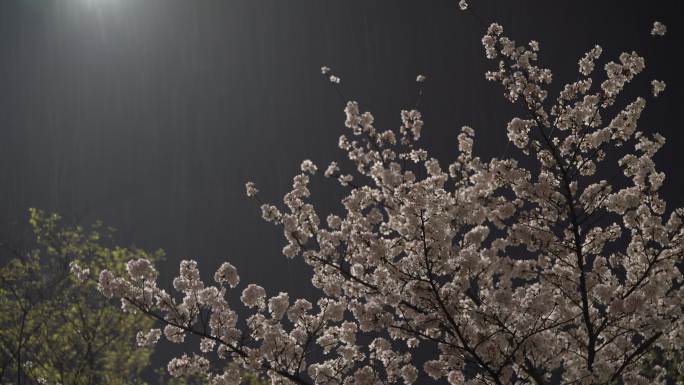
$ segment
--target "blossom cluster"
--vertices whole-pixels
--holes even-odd
[[[655,21],[654,23],[651,31],[651,35],[656,36],[663,36],[667,33],[667,29],[666,25],[659,21]]]

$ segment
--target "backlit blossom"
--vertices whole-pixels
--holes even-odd
[[[236,269],[233,265],[227,262],[223,262],[216,272],[215,271],[214,279],[217,283],[228,284],[232,289],[238,285],[240,279]]]
[[[175,358],[170,361],[168,365],[168,373],[174,377],[179,377],[195,375],[204,373],[210,364],[206,358],[195,355],[191,356],[184,355],[181,357]]]
[[[150,262],[146,259],[138,259],[129,261],[126,265],[126,269],[131,279],[136,280],[154,280],[157,274],[156,270],[154,268]]]
[[[268,222],[275,222],[280,220],[282,216],[282,214],[275,205],[264,204],[261,206],[262,214],[262,218]]]
[[[253,284],[249,284],[243,291],[240,299],[246,306],[251,307],[264,307],[265,290],[261,287],[257,285]]]
[[[308,173],[312,175],[316,173],[318,169],[316,165],[311,161],[311,160],[307,159],[302,162],[300,167],[302,172],[304,172]]]
[[[666,25],[658,21],[654,21],[653,26],[651,31],[651,35],[656,36],[663,36],[667,33],[667,29]]]
[[[509,140],[515,144],[519,148],[524,148],[527,146],[529,139],[529,134],[530,128],[533,124],[532,122],[523,120],[516,117],[508,123],[508,136]]]
[[[664,91],[666,88],[666,84],[664,81],[656,80],[652,80],[651,84],[652,86],[652,93],[654,97],[658,97],[660,93]]]
[[[278,296],[270,298],[268,302],[268,307],[270,312],[273,319],[279,320],[282,318],[289,306],[289,297],[287,293],[281,292]]]
[[[256,188],[256,184],[255,183],[250,181],[251,182],[246,182],[245,187],[247,196],[250,197],[256,196],[259,190]]]
[[[138,332],[136,337],[137,345],[143,347],[151,346],[157,343],[162,333],[160,329],[152,329],[145,333],[142,331]]]
[[[88,268],[83,268],[76,262],[74,261],[70,263],[70,270],[72,274],[74,274],[79,281],[84,282],[89,278],[90,274],[90,269]]]
[[[331,177],[340,171],[340,170],[336,162],[332,161],[330,164],[326,169],[325,173],[324,174],[325,177]]]
[[[593,71],[595,66],[595,62],[600,56],[602,52],[602,48],[597,45],[586,53],[584,57],[579,60],[579,72],[585,76],[589,76]]]

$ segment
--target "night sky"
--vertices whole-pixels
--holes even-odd
[[[399,109],[411,107],[416,98],[416,74],[428,76],[421,105],[425,123],[423,143],[445,164],[457,156],[456,135],[463,124],[476,128],[476,152],[485,159],[501,155],[506,143],[505,126],[518,110],[503,99],[501,86],[485,81],[484,72],[495,64],[485,59],[480,40],[485,28],[476,17],[459,12],[456,0],[405,1],[393,0],[205,0],[1,0],[0,5],[0,240],[20,240],[29,206],[59,212],[70,221],[86,224],[98,219],[119,229],[117,242],[150,249],[163,248],[168,252],[168,263],[160,268],[165,278],[170,278],[182,256],[196,258],[207,274],[226,258],[239,268],[243,282],[260,281],[271,294],[283,289],[296,296],[315,296],[302,262],[286,260],[281,254],[282,232],[261,220],[257,204],[244,196],[245,180],[257,182],[263,200],[280,201],[304,157],[323,166],[345,155],[337,147],[337,139],[344,129],[343,101],[319,72],[322,65],[331,66],[342,79],[342,93],[374,113],[378,128],[399,127]],[[650,96],[649,82],[654,78],[667,81],[667,89],[657,100],[647,96],[647,106],[641,120],[641,130],[661,132],[669,141],[656,159],[667,174],[663,195],[673,204],[682,206],[684,129],[681,124],[682,72],[680,63],[682,6],[680,1],[557,1],[471,0],[473,9],[482,20],[500,22],[510,37],[521,43],[534,39],[541,43],[540,62],[554,70],[553,96],[562,84],[576,80],[578,58],[597,43],[605,49],[602,59],[615,60],[622,50],[635,50],[646,58],[647,67],[621,99],[624,104],[638,94]],[[320,204],[322,214],[339,208],[335,184],[322,178],[313,183],[314,201]],[[655,39],[649,32],[655,19],[668,25],[667,36]]]

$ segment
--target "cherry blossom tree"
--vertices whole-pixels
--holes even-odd
[[[639,131],[638,121],[647,101],[641,96],[621,107],[616,98],[645,67],[645,60],[635,52],[621,53],[617,59],[601,62],[602,47],[594,46],[578,61],[578,80],[564,86],[555,99],[548,96],[553,72],[538,64],[539,43],[517,46],[498,24],[490,24],[481,42],[494,67],[485,77],[502,85],[506,99],[520,107],[505,129],[516,154],[484,161],[473,153],[475,129],[463,126],[458,137],[458,157],[445,168],[419,144],[423,122],[419,110],[402,110],[399,130],[377,130],[372,114],[351,101],[346,104],[346,131],[338,141],[354,168],[347,170],[334,161],[322,173],[344,189],[343,214],[322,216],[311,202],[309,180],[320,173],[315,163],[305,159],[282,206],[266,203],[261,206],[262,218],[282,228],[287,243],[282,252],[287,258],[302,258],[311,268],[311,282],[322,294],[316,303],[271,292],[251,282],[241,289],[237,269],[227,261],[214,274],[214,283],[202,282],[196,261],[182,260],[172,294],[156,285],[157,272],[148,259],[130,260],[125,276],[103,271],[98,279],[104,296],[121,298],[124,311],[147,314],[157,320],[161,328],[139,332],[138,343],[152,345],[162,337],[180,344],[189,333],[201,337],[200,349],[177,356],[167,366],[172,376],[203,375],[214,385],[239,384],[239,367],[221,370],[228,362],[269,375],[274,384],[408,384],[447,380],[451,384],[638,384],[665,383],[666,371],[656,366],[644,367],[654,355],[666,360],[678,357],[684,345],[682,264],[683,210],[669,208],[659,194],[665,175],[657,170],[653,158],[666,139]],[[251,313],[243,323],[227,298],[238,298]],[[341,80],[328,66],[320,71],[338,88]],[[662,23],[655,23],[652,38],[659,38],[667,31]],[[257,185],[249,181],[246,194],[258,200]],[[665,82],[653,81],[653,97],[665,90]],[[600,84],[591,80],[596,68],[604,68]]]

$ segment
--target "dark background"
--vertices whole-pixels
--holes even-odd
[[[378,127],[399,127],[399,109],[411,107],[416,97],[416,74],[428,75],[421,109],[426,123],[423,142],[445,164],[457,156],[456,135],[464,123],[477,129],[476,152],[487,159],[501,154],[505,146],[505,125],[517,110],[503,99],[501,86],[484,81],[484,72],[494,65],[485,59],[480,40],[485,28],[475,17],[458,11],[457,0],[411,1],[236,0],[232,1],[146,0],[1,0],[0,5],[0,240],[21,239],[29,206],[60,212],[70,221],[88,223],[97,218],[119,229],[117,240],[122,244],[168,251],[168,263],[160,268],[165,279],[170,279],[181,257],[195,257],[207,274],[226,258],[239,268],[243,282],[260,281],[272,295],[283,289],[295,296],[316,296],[300,261],[288,261],[279,253],[283,244],[281,231],[262,221],[256,204],[244,196],[244,181],[255,180],[264,200],[279,201],[304,158],[311,158],[321,166],[344,155],[335,145],[343,127],[343,102],[320,73],[320,65],[330,65],[342,78],[343,93],[374,113]],[[535,38],[541,44],[541,61],[555,72],[554,90],[577,77],[577,59],[597,43],[604,47],[604,59],[615,60],[621,51],[633,49],[646,57],[647,69],[630,88],[640,94],[650,96],[650,79],[666,80],[668,89],[657,100],[650,97],[640,125],[642,130],[662,132],[669,141],[656,159],[667,173],[664,196],[675,205],[682,205],[684,132],[681,124],[682,72],[680,63],[682,6],[680,1],[556,1],[472,0],[471,5],[481,19],[501,23],[510,37],[521,43]],[[314,195],[323,213],[338,206],[333,182],[314,182]],[[651,38],[650,29],[656,19],[668,25],[666,37]]]

